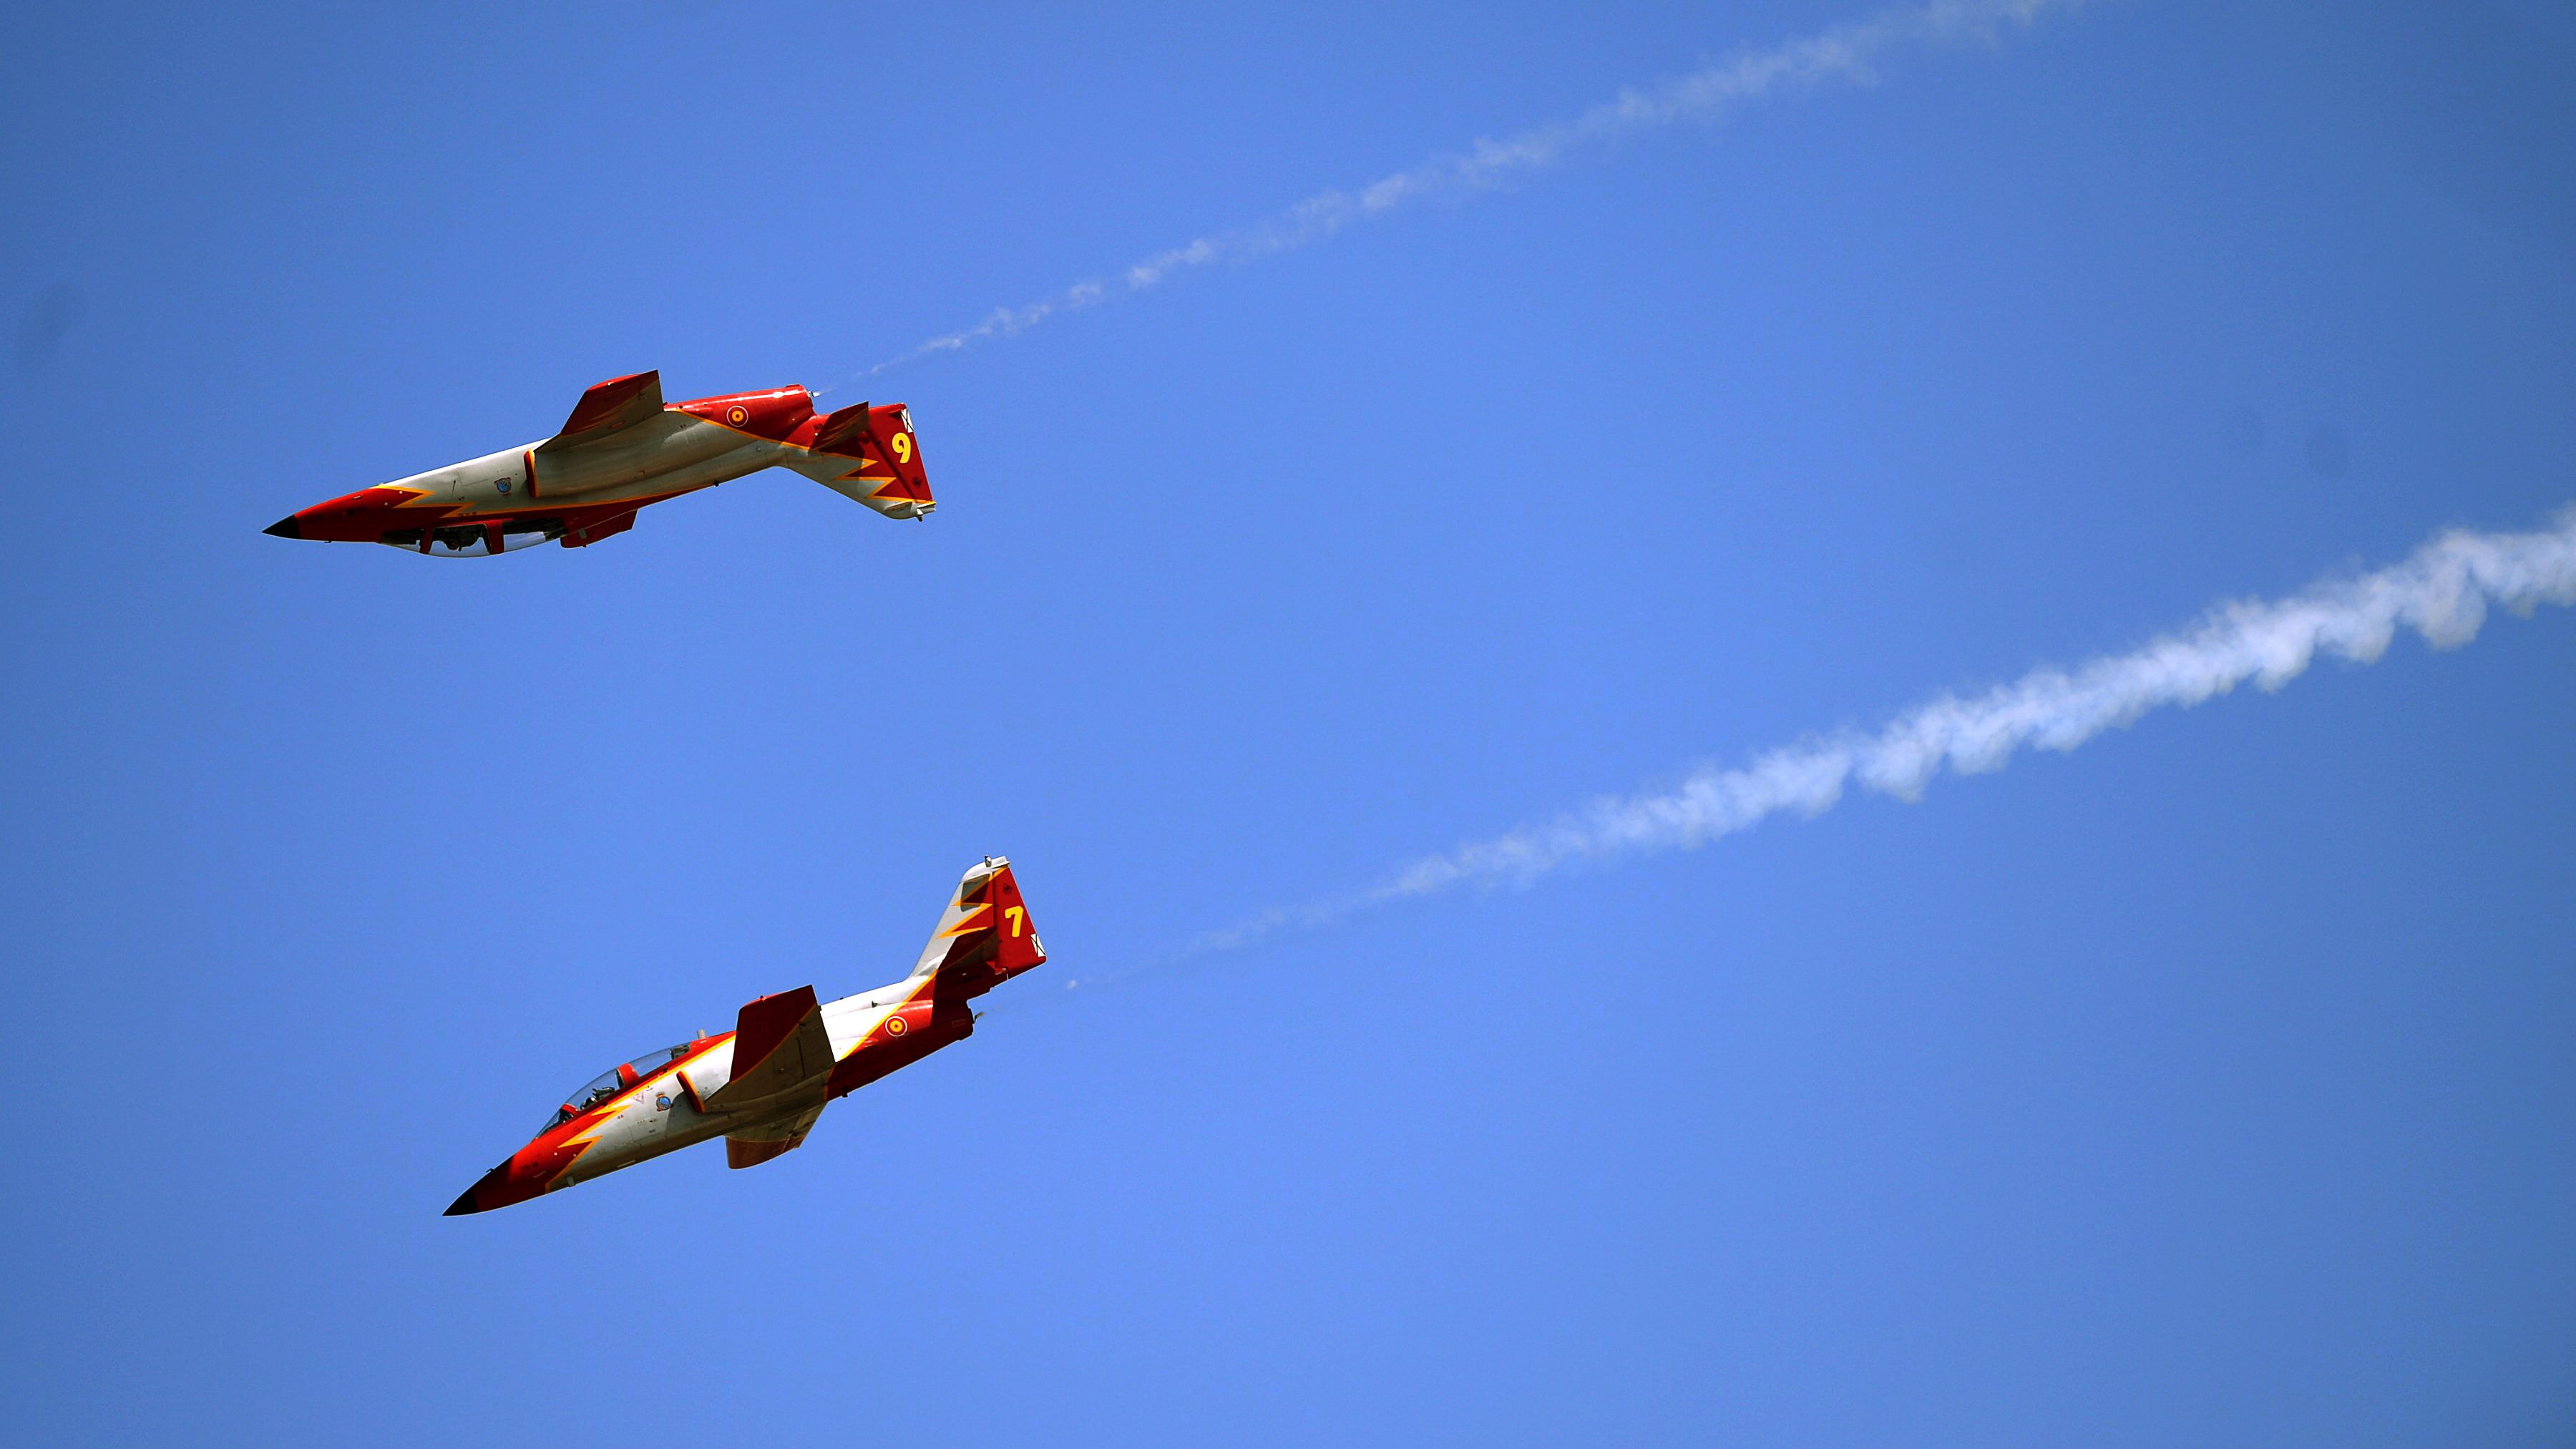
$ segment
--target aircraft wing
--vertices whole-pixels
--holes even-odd
[[[761,1124],[726,1134],[727,1167],[734,1169],[756,1166],[801,1146],[822,1111],[820,1103],[790,1118]]]
[[[557,436],[538,446],[542,449],[559,449],[587,443],[660,415],[665,407],[658,369],[600,382],[585,392]]]
[[[835,1059],[814,990],[810,985],[756,999],[739,1009],[729,1080],[706,1100],[706,1109],[715,1113],[754,1112],[784,1115],[809,1107],[817,1114],[826,1100],[829,1078]]]

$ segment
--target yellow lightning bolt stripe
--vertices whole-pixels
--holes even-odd
[[[989,921],[979,925],[979,918],[988,916],[992,908],[989,902],[976,906],[954,926],[940,931],[940,937],[945,938],[960,936],[974,930],[991,928]]]

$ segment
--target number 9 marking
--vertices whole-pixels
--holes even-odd
[[[908,434],[899,432],[892,437],[891,446],[899,463],[910,463],[913,450],[912,440]]]

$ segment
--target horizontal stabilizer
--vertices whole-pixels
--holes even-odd
[[[665,408],[658,370],[603,381],[586,390],[557,436],[538,446],[542,449],[557,449],[591,441],[660,415]]]
[[[835,411],[825,418],[812,445],[816,451],[858,456],[870,435],[870,405],[862,402]]]
[[[835,1061],[821,1009],[811,985],[759,998],[741,1007],[734,1039],[730,1079],[708,1099],[707,1108],[716,1113],[745,1111],[774,1103],[783,1109],[810,1096],[818,1111]]]

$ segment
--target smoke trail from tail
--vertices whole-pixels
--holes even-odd
[[[2321,654],[2367,665],[2381,657],[2402,625],[2439,650],[2473,640],[2493,605],[2526,617],[2538,604],[2576,605],[2576,506],[2547,530],[2523,533],[2446,532],[2396,565],[2349,580],[2326,582],[2284,599],[2226,602],[2182,630],[2066,671],[2045,668],[1970,699],[1946,695],[1899,715],[1874,733],[1837,735],[1776,749],[1740,767],[1703,769],[1673,789],[1602,799],[1577,812],[1415,861],[1376,890],[1292,911],[1276,910],[1192,942],[1193,952],[1234,948],[1285,927],[1322,925],[1360,908],[1470,885],[1525,885],[1568,864],[1702,846],[1786,811],[1810,818],[1834,806],[1853,783],[1912,802],[1942,770],[1964,775],[1995,771],[2026,747],[2067,751],[2158,708],[2194,706],[2248,681],[2269,692],[2297,678]]]
[[[1180,273],[1292,251],[1331,238],[1349,226],[1427,198],[1487,191],[1555,164],[1578,149],[1682,123],[1712,123],[1739,106],[1782,92],[1837,80],[1866,86],[1876,79],[1874,63],[1899,46],[1969,39],[1997,40],[2005,24],[2030,25],[2043,11],[2073,9],[2085,0],[1932,0],[1763,49],[1743,51],[1725,62],[1644,91],[1628,91],[1572,120],[1539,127],[1501,141],[1479,139],[1466,154],[1436,158],[1358,189],[1323,191],[1255,226],[1198,239],[1137,261],[1112,282],[1089,280],[1020,308],[998,308],[977,325],[929,339],[911,351],[855,375],[864,380],[903,364],[1024,331],[1055,316],[1147,290]]]

